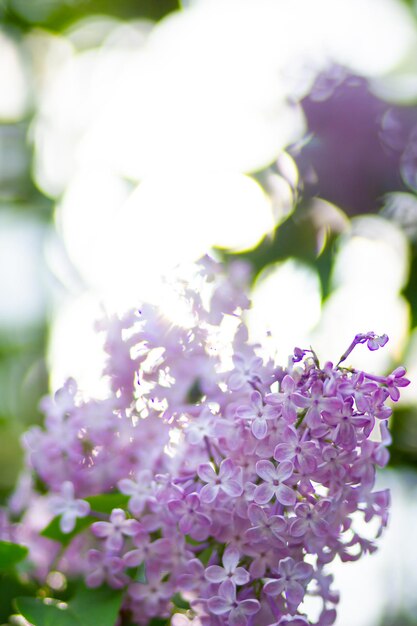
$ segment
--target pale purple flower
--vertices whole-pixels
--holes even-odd
[[[256,503],[262,505],[267,503],[275,496],[278,502],[286,506],[293,506],[296,502],[296,492],[284,482],[293,475],[294,469],[292,462],[286,461],[280,463],[277,467],[268,460],[261,460],[256,465],[256,469],[257,473],[264,482],[257,486],[254,493],[254,499]]]
[[[216,473],[211,465],[206,463],[199,465],[197,472],[200,479],[207,484],[203,486],[200,492],[200,497],[202,502],[207,503],[213,502],[221,491],[234,499],[243,493],[243,488],[240,481],[240,472],[231,459],[224,459],[220,465],[219,474]]]
[[[266,510],[255,504],[251,504],[248,508],[248,517],[253,525],[246,533],[248,540],[252,542],[257,542],[263,540],[270,540],[272,536],[282,541],[285,536],[287,526],[287,522],[283,516],[275,515],[268,515]]]
[[[77,392],[77,384],[75,380],[71,378],[68,378],[62,387],[55,392],[53,398],[47,396],[41,400],[40,407],[46,414],[45,422],[47,426],[52,427],[62,422],[70,417],[74,412],[76,410],[75,399]]]
[[[392,409],[384,404],[387,399],[389,395],[389,391],[385,388],[377,388],[373,393],[370,399],[369,398],[368,415],[372,418],[374,417],[383,420],[387,420],[392,414]]]
[[[74,529],[77,518],[82,518],[88,515],[90,511],[90,504],[84,500],[74,498],[74,487],[71,481],[66,481],[62,484],[61,491],[61,495],[53,495],[50,501],[50,510],[56,515],[60,515],[60,527],[63,533],[69,533]]]
[[[148,502],[154,500],[154,476],[151,470],[146,469],[141,471],[137,472],[135,481],[127,478],[123,479],[118,482],[118,487],[121,493],[130,496],[128,508],[131,513],[136,516],[140,516]]]
[[[159,605],[162,604],[172,596],[173,591],[173,587],[172,583],[162,581],[163,576],[157,569],[147,568],[146,573],[147,583],[130,583],[128,592],[130,597],[134,600],[143,603],[143,609],[151,615],[157,613]]]
[[[201,444],[205,437],[212,437],[214,432],[214,417],[210,410],[208,409],[202,410],[198,417],[190,417],[185,431],[185,435],[190,444],[195,445]]]
[[[370,405],[373,392],[380,390],[374,382],[364,382],[365,377],[363,372],[359,372],[353,376],[351,380],[345,380],[338,385],[338,392],[345,398],[354,397],[355,403],[358,411],[363,412],[369,410]]]
[[[317,461],[319,454],[319,449],[317,445],[314,441],[304,440],[300,440],[298,433],[293,427],[288,427],[283,433],[283,442],[276,446],[274,452],[274,459],[278,461],[290,461],[294,463],[296,467],[311,473],[317,468]]]
[[[306,502],[300,503],[296,505],[294,510],[296,517],[290,520],[290,535],[297,537],[304,536],[307,532],[311,532],[318,537],[324,537],[328,533],[329,525],[326,516],[328,514],[331,504],[330,500],[324,499],[313,505]]]
[[[206,585],[205,569],[199,558],[194,558],[184,564],[184,573],[180,573],[177,580],[179,588],[188,591],[195,591],[200,589],[204,585]]]
[[[364,508],[365,516],[365,522],[369,522],[375,515],[381,518],[382,527],[386,527],[388,520],[388,510],[390,503],[390,493],[387,489],[376,492],[369,493],[366,499],[366,503]]]
[[[228,626],[246,626],[248,622],[248,618],[258,612],[260,608],[260,603],[254,599],[237,600],[236,595],[236,590],[234,585],[231,581],[227,580],[219,587],[219,595],[211,597],[208,601],[208,609],[215,615],[228,615]]]
[[[245,554],[251,557],[251,563],[249,567],[249,572],[253,580],[258,580],[265,576],[266,572],[274,568],[277,562],[288,555],[288,550],[282,541],[281,541],[273,537],[268,541],[264,540],[260,542],[252,543],[246,546],[245,547]]]
[[[368,418],[354,413],[353,406],[353,400],[350,398],[344,402],[341,408],[332,412],[323,411],[323,418],[326,423],[334,427],[332,437],[335,443],[347,450],[352,450],[357,446],[358,432],[359,428],[367,425]]]
[[[151,559],[153,559],[161,563],[164,563],[170,560],[171,546],[171,541],[167,538],[163,538],[152,541],[150,537],[147,533],[140,533],[135,535],[132,539],[135,548],[127,552],[123,555],[123,560],[127,567],[135,567]]]
[[[305,587],[310,580],[313,574],[313,569],[310,564],[303,562],[296,562],[291,556],[281,560],[276,571],[276,577],[266,578],[263,590],[267,595],[278,596],[284,592],[289,607],[295,610],[301,602],[304,596],[305,591]]]
[[[321,417],[322,411],[328,411],[330,412],[338,410],[342,405],[341,399],[337,397],[328,397],[324,396],[323,381],[317,380],[311,385],[310,394],[307,396],[300,394],[294,394],[293,397],[294,403],[301,408],[307,408],[307,412],[304,419],[310,428],[320,428],[322,424]]]
[[[261,357],[247,356],[239,354],[235,354],[233,357],[234,371],[229,375],[228,384],[229,388],[233,391],[239,390],[250,382],[254,382],[259,379],[260,379],[262,371],[263,363]]]
[[[92,524],[91,529],[94,535],[99,538],[104,538],[106,549],[111,552],[116,552],[122,549],[124,541],[124,537],[131,537],[140,532],[142,528],[141,524],[137,520],[131,519],[126,519],[126,512],[122,509],[117,508],[112,510],[109,522],[100,521]]]
[[[250,404],[248,405],[239,406],[236,411],[236,415],[242,419],[250,420],[252,433],[258,439],[264,439],[266,436],[268,431],[267,420],[276,419],[280,412],[276,407],[264,405],[261,394],[257,391],[254,391],[251,395]]]
[[[200,501],[200,496],[196,493],[190,493],[183,500],[178,499],[172,500],[168,502],[168,507],[170,511],[178,520],[179,528],[183,534],[187,534],[192,533],[196,526],[201,529],[207,530],[211,524],[210,518],[201,512]]]
[[[236,548],[240,553],[244,553],[246,549],[248,541],[246,536],[246,532],[250,526],[250,522],[244,517],[238,516],[236,511],[233,515],[231,519],[230,512],[226,509],[221,512],[221,529],[217,536],[221,542],[230,547]]]
[[[223,563],[223,567],[218,565],[212,565],[207,568],[205,575],[207,580],[212,583],[222,583],[227,580],[229,580],[235,585],[244,585],[249,581],[250,577],[246,569],[242,567],[238,567],[240,556],[238,550],[232,547],[230,547],[225,550],[222,561]]]
[[[410,384],[410,379],[405,378],[406,370],[404,367],[398,367],[388,376],[386,377],[385,381],[390,396],[393,401],[398,401],[400,396],[399,388],[407,386]]]
[[[87,567],[86,582],[87,586],[94,588],[99,587],[106,582],[112,587],[117,589],[126,585],[129,579],[124,572],[125,568],[125,564],[122,559],[116,556],[104,553],[97,550],[89,550],[87,557]]]
[[[283,379],[280,386],[281,390],[280,392],[268,394],[265,398],[265,402],[275,407],[281,407],[282,415],[288,423],[292,423],[296,421],[299,396],[302,397],[300,393],[296,391],[296,384],[294,379],[288,374],[286,374]]]

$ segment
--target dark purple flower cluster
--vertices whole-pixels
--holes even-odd
[[[248,275],[245,266],[235,265],[228,275],[208,258],[199,265],[195,284],[182,283],[179,291],[187,311],[187,322],[177,326],[151,306],[122,318],[107,321],[109,397],[103,400],[83,399],[72,379],[43,405],[46,416],[44,428],[34,428],[25,435],[28,469],[45,486],[43,496],[27,485],[13,497],[14,511],[25,510],[22,523],[13,530],[19,540],[30,546],[39,577],[52,566],[68,576],[83,575],[88,586],[107,585],[125,590],[123,609],[133,623],[145,625],[156,616],[175,626],[291,626],[334,624],[338,599],[327,566],[336,557],[348,562],[376,549],[373,541],[363,538],[358,522],[375,520],[378,536],[387,523],[388,491],[374,491],[375,469],[388,463],[388,399],[398,400],[399,388],[408,384],[403,367],[386,376],[375,376],[343,367],[342,363],[358,342],[376,350],[388,340],[373,333],[357,335],[337,366],[327,361],[322,368],[314,352],[297,348],[286,369],[260,356],[259,347],[250,343],[240,314],[249,305],[243,287]],[[61,532],[75,534],[68,547],[60,555],[30,526],[31,512],[42,504],[49,509],[49,519],[58,514]],[[124,496],[126,501],[107,514],[97,512],[85,498],[108,493]],[[306,616],[303,601],[307,595],[320,598],[319,617]],[[77,534],[77,524],[84,519],[90,520]]]

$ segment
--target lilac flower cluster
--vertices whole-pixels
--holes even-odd
[[[374,491],[375,469],[387,465],[389,399],[398,400],[400,388],[409,383],[401,366],[388,376],[375,376],[340,365],[356,345],[365,342],[372,351],[388,341],[372,333],[358,335],[336,366],[328,362],[321,367],[314,351],[296,348],[285,369],[259,354],[260,346],[250,344],[241,313],[249,304],[245,291],[249,271],[241,263],[232,266],[228,275],[211,259],[202,260],[193,283],[179,282],[178,291],[187,310],[188,322],[178,326],[149,305],[122,318],[106,320],[108,362],[105,371],[111,392],[102,400],[84,399],[72,379],[43,405],[46,417],[44,427],[33,427],[24,437],[28,470],[43,487],[42,494],[26,483],[12,499],[14,513],[23,511],[23,521],[14,528],[16,538],[29,546],[39,577],[53,567],[68,576],[82,575],[90,588],[105,584],[125,591],[122,615],[129,615],[130,623],[147,625],[155,616],[175,626],[272,626],[333,625],[338,595],[332,588],[332,576],[326,568],[337,557],[348,562],[376,549],[374,542],[361,536],[357,521],[375,522],[377,537],[387,524],[388,491]],[[61,531],[75,536],[62,553],[30,526],[31,513],[42,503],[49,508],[49,519],[58,514]],[[125,501],[107,514],[98,512],[84,499],[99,494],[119,494]],[[306,616],[303,601],[307,596],[320,599],[317,617]],[[84,519],[87,523],[77,532],[77,524]]]

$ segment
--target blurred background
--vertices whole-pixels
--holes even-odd
[[[122,311],[144,300],[167,304],[166,277],[177,264],[191,262],[210,251],[223,261],[245,258],[253,268],[253,308],[247,320],[254,339],[267,340],[283,364],[294,346],[313,346],[323,360],[337,360],[357,332],[387,333],[391,340],[384,350],[370,354],[359,346],[351,364],[382,374],[404,363],[412,380],[391,422],[393,436],[390,467],[380,474],[380,484],[392,487],[392,520],[378,553],[360,563],[336,566],[336,580],[342,595],[338,626],[412,626],[417,624],[416,524],[417,506],[417,2],[394,0],[107,0],[0,0],[0,498],[4,503],[15,484],[21,464],[19,437],[29,424],[40,422],[39,399],[72,374],[89,395],[104,394],[99,374],[104,352],[93,325],[105,312]]]

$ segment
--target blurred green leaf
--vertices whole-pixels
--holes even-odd
[[[56,602],[46,603],[42,600],[29,597],[21,597],[16,599],[15,604],[19,612],[29,621],[36,626],[115,626],[124,594],[124,590],[114,590],[107,587],[101,587],[97,589],[90,589],[80,583],[74,595],[65,608],[61,608]]]
[[[138,566],[138,570],[134,579],[138,582],[145,584],[148,582],[146,572],[146,566],[144,561],[143,563]]]
[[[34,594],[36,589],[33,583],[22,582],[16,575],[17,574],[8,572],[7,574],[0,575],[0,622],[2,623],[6,622],[11,614],[15,612],[14,603],[14,599],[19,596],[25,595]]]
[[[69,608],[59,608],[54,604],[45,604],[45,602],[39,599],[28,597],[21,597],[16,599],[15,604],[17,609],[29,622],[35,626],[84,626],[83,622],[79,621]]]
[[[410,261],[409,278],[408,282],[404,290],[404,295],[407,299],[410,304],[411,320],[411,326],[413,327],[417,326],[417,249],[416,245],[412,250],[412,256]]]
[[[129,568],[127,569],[127,573],[133,581],[145,584],[148,582],[146,574],[146,566],[145,562],[144,562],[139,565],[140,566]]]
[[[120,609],[124,594],[124,590],[116,590],[105,587],[101,587],[97,589],[88,588],[82,583],[78,589],[74,597],[69,603],[69,607],[71,611],[78,619],[82,626],[113,626],[116,622]]]
[[[172,598],[172,601],[176,607],[186,610],[190,608],[190,604],[182,597],[180,593],[176,593]]]
[[[417,469],[417,415],[414,407],[396,407],[391,421],[390,428],[393,439],[390,449],[390,457],[389,464],[391,467],[408,466]]]
[[[21,561],[26,557],[28,553],[28,549],[24,546],[4,541],[0,541],[0,571],[6,571],[14,567],[14,565]]]
[[[256,248],[242,253],[234,254],[219,250],[219,254],[226,260],[231,260],[239,258],[249,261],[254,270],[254,279],[268,265],[291,257],[310,262],[315,261],[317,257],[317,230],[307,205],[300,204],[290,217],[276,228],[273,234],[265,237]]]
[[[22,453],[19,443],[20,434],[12,420],[9,417],[4,419],[0,425],[0,492],[4,501],[8,496],[15,483],[21,467]]]
[[[64,546],[68,546],[74,537],[81,532],[90,526],[94,522],[98,520],[90,515],[82,518],[77,518],[74,529],[69,533],[65,533],[61,530],[60,525],[61,516],[57,516],[49,523],[47,527],[42,530],[40,534],[42,536],[60,543]]]
[[[161,19],[167,14],[180,8],[180,4],[178,0],[126,0],[74,0],[8,0],[6,5],[8,22],[24,25],[39,25],[56,31],[60,31],[77,21],[91,15],[108,15],[123,19],[145,18],[157,21]]]
[[[85,498],[86,501],[90,504],[91,510],[102,513],[106,513],[110,514],[114,508],[126,508],[129,500],[129,496],[123,494],[117,493],[112,493],[108,494],[104,494],[96,495]]]
[[[203,565],[207,565],[211,556],[212,556],[213,552],[212,548],[207,548],[199,554],[198,557],[203,564]]]

